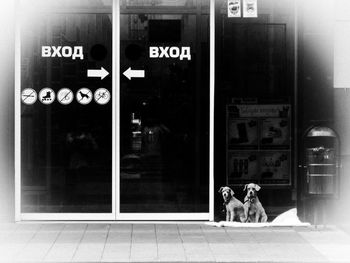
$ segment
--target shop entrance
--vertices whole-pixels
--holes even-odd
[[[59,2],[37,1],[35,7],[30,0],[21,2],[21,17],[17,31],[16,143],[16,220],[210,220],[209,197],[210,193],[209,172],[210,72],[210,22],[209,1],[192,0],[124,1],[101,0],[84,3],[80,1]]]
[[[129,219],[209,219],[209,52],[209,1],[122,1],[120,8],[120,65],[119,116],[120,124],[118,128],[120,151],[119,160],[119,217]]]

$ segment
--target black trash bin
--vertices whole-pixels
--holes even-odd
[[[303,142],[303,164],[299,166],[302,167],[302,199],[302,219],[316,225],[329,223],[329,220],[326,215],[327,208],[332,200],[337,199],[339,195],[339,187],[340,183],[339,172],[339,158],[340,148],[339,137],[333,129],[323,126],[313,126],[304,133]]]

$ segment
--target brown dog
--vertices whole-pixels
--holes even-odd
[[[232,189],[230,187],[224,186],[219,189],[219,193],[221,193],[224,200],[224,205],[226,208],[226,221],[233,221],[244,222],[245,220],[245,216],[243,203],[234,197],[234,193]]]
[[[259,185],[253,183],[247,184],[246,184],[243,191],[247,190],[247,194],[244,200],[244,206],[246,222],[255,222],[253,223],[262,222],[266,222],[267,220],[267,216],[263,207],[261,203],[258,198],[257,193],[261,188]]]

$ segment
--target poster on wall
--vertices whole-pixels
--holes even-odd
[[[286,118],[266,118],[261,121],[261,129],[260,144],[262,147],[277,146],[283,147],[284,146],[288,147],[290,143],[290,133],[289,120]]]
[[[291,185],[291,162],[290,158],[291,154],[291,106],[288,104],[257,104],[259,103],[245,104],[233,104],[227,105],[227,143],[226,147],[227,155],[227,183],[230,185],[240,185],[252,182],[258,183],[264,185]]]
[[[228,16],[229,18],[240,17],[241,17],[241,0],[227,0],[227,4]]]
[[[261,153],[260,158],[260,180],[261,184],[288,184],[290,176],[290,156],[288,151],[273,151],[269,152],[265,152]]]
[[[258,125],[257,120],[249,118],[245,119],[229,119],[228,122],[228,143],[230,148],[235,147],[244,146],[253,147],[253,148],[257,146],[258,142]]]
[[[243,17],[250,17],[255,18],[253,17],[258,17],[257,4],[257,0],[243,0]]]
[[[259,175],[258,172],[258,153],[251,151],[246,152],[238,151],[233,151],[228,153],[228,175],[227,180],[229,185],[236,184],[245,184],[257,179]]]
[[[236,118],[275,118],[273,117],[282,118],[289,118],[290,116],[290,105],[288,104],[236,104],[232,105],[228,105],[228,107],[229,115]]]

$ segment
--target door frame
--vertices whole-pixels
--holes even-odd
[[[178,220],[205,220],[214,221],[214,114],[215,56],[215,0],[210,0],[210,9],[209,13],[210,19],[210,80],[209,93],[210,91],[209,123],[209,211],[204,213],[120,213],[120,140],[119,136],[120,132],[119,122],[120,118],[120,60],[120,1],[113,0],[112,9],[112,77],[112,148],[112,213],[22,213],[21,210],[21,45],[20,24],[21,10],[18,5],[16,11],[15,52],[15,154],[15,221],[38,220],[56,221],[57,220],[115,220],[119,221],[130,220]],[[107,9],[95,10],[89,10],[83,9],[76,12],[67,9],[60,11],[55,10],[54,13],[109,13]]]

